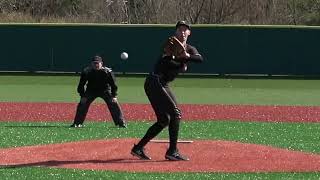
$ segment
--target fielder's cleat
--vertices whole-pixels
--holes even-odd
[[[127,123],[125,122],[118,122],[114,124],[116,125],[115,126],[119,128],[127,128]]]
[[[73,124],[69,127],[79,128],[84,127],[82,124]]]
[[[125,123],[121,124],[119,124],[118,127],[121,128],[127,128],[127,124]]]
[[[135,145],[134,146],[131,151],[131,153],[132,155],[137,157],[142,160],[151,160],[151,158],[145,154],[144,149],[145,148],[140,148]]]
[[[182,155],[176,150],[174,151],[167,151],[165,155],[165,157],[167,160],[176,161],[187,161],[191,160],[187,157]]]

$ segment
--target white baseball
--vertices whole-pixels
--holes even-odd
[[[122,60],[124,60],[128,59],[128,53],[124,52],[122,52],[120,56]]]

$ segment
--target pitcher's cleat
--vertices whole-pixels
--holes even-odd
[[[134,146],[131,151],[131,153],[132,155],[137,157],[142,160],[151,160],[151,158],[145,154],[144,149],[145,148],[140,148],[135,145]]]
[[[182,155],[176,150],[174,151],[167,151],[165,157],[167,160],[176,161],[187,161],[191,160],[187,157]]]

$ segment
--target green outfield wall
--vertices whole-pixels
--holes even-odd
[[[47,71],[78,72],[89,63],[90,57],[98,53],[104,58],[106,65],[112,67],[116,72],[131,73],[148,73],[160,54],[161,47],[167,37],[174,32],[174,25],[114,25],[90,24],[0,24],[0,71]],[[320,75],[320,53],[319,49],[320,39],[320,27],[278,26],[234,26],[212,25],[193,25],[192,34],[189,39],[189,43],[195,46],[204,57],[205,63],[189,66],[188,73],[215,74],[257,74],[280,75]],[[129,59],[125,61],[120,60],[120,54],[123,50],[129,53]]]

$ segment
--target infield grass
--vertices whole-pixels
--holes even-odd
[[[235,141],[239,142],[257,144],[267,145],[289,149],[320,153],[320,123],[274,123],[252,122],[226,121],[194,121],[192,122],[182,122],[180,134],[180,139],[202,139]],[[85,128],[69,128],[70,123],[64,123],[56,122],[52,123],[44,122],[38,122],[34,123],[28,122],[0,122],[0,136],[9,138],[4,138],[0,144],[0,148],[43,144],[47,144],[67,142],[96,139],[125,138],[141,138],[153,122],[143,122],[133,121],[129,122],[129,128],[125,129],[121,129],[114,127],[113,123],[109,122],[92,122],[88,121]],[[158,137],[163,138],[168,138],[168,131],[164,129]]]
[[[316,106],[320,105],[320,80],[299,80],[277,79],[234,79],[198,78],[185,78],[181,77],[176,79],[171,85],[179,103],[190,104],[245,104],[268,105],[289,105]],[[2,86],[0,89],[0,101],[13,102],[78,102],[79,98],[76,90],[79,76],[0,76],[0,83]],[[119,89],[119,99],[121,103],[149,103],[145,95],[143,87],[144,77],[118,77],[117,82]]]
[[[76,170],[72,169],[45,168],[33,167],[23,167],[21,168],[0,168],[0,172],[3,180],[24,179],[31,179],[35,180],[48,179],[66,179],[70,180],[74,179],[81,180],[96,179],[107,180],[111,179],[118,180],[128,180],[132,179],[139,180],[149,180],[153,179],[170,180],[197,180],[195,179],[204,180],[246,180],[275,180],[279,179],[284,180],[290,180],[294,179],[301,180],[318,180],[320,177],[319,173],[132,173],[105,171]]]

